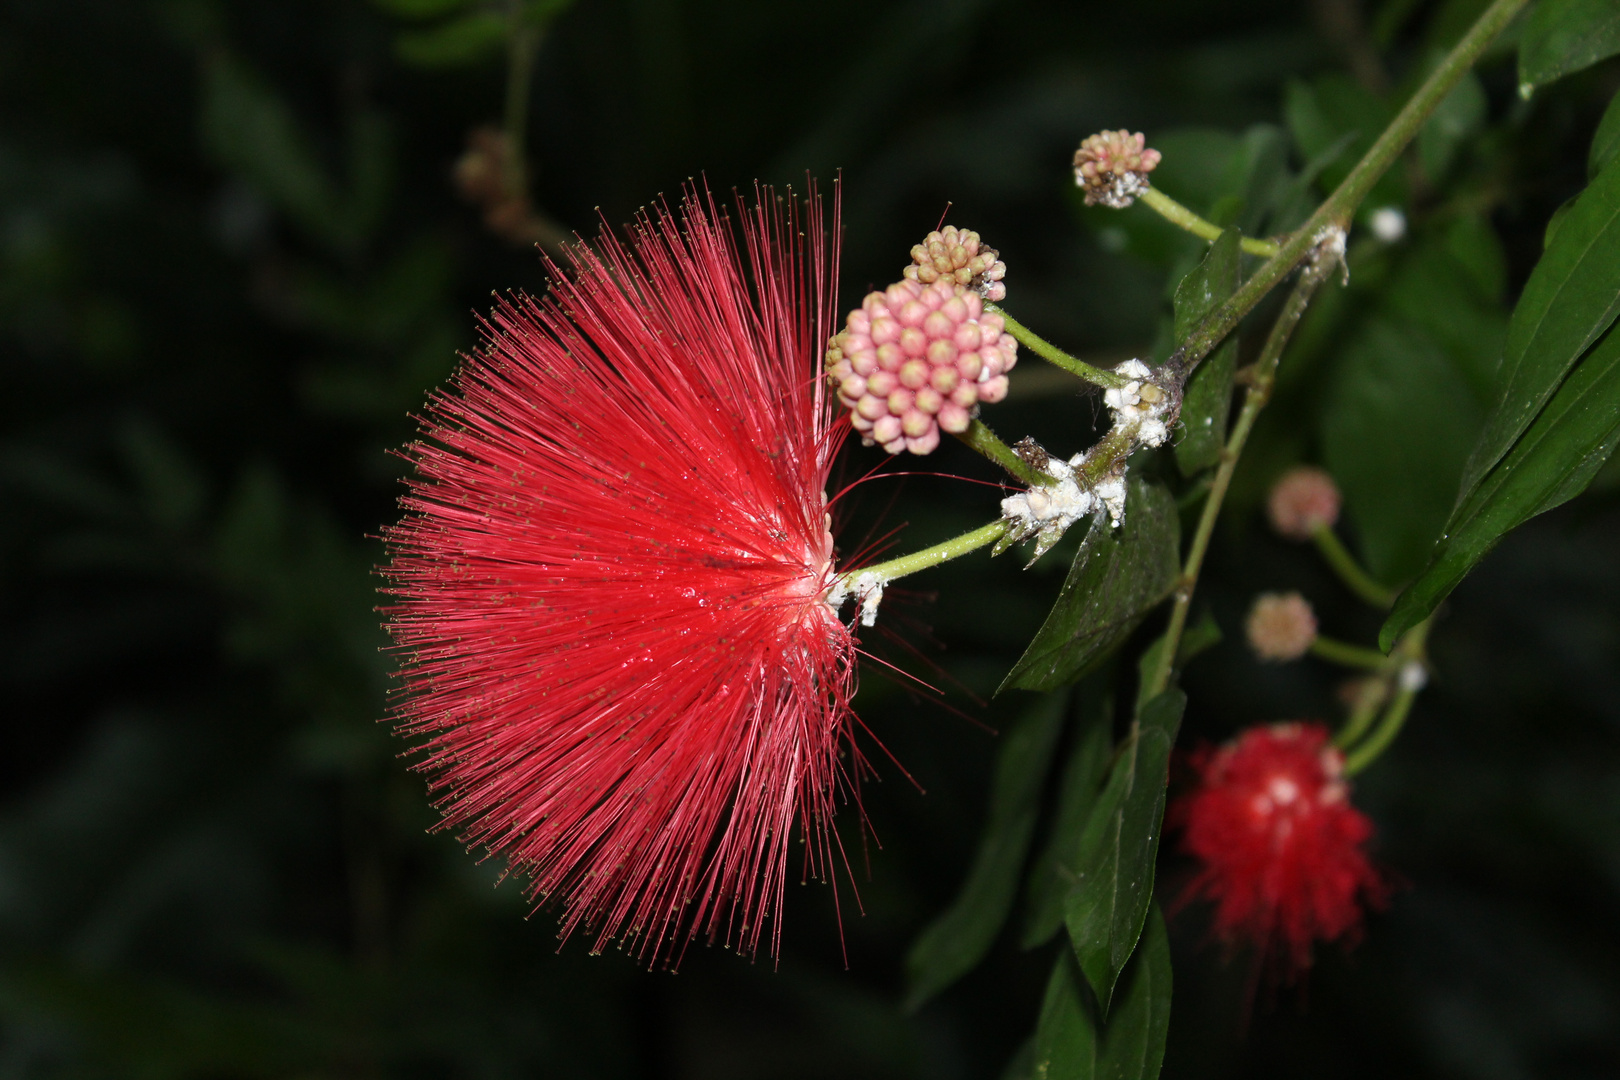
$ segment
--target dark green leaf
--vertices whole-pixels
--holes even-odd
[[[1033,1080],[1036,1048],[1035,1038],[1031,1035],[1016,1051],[1000,1075],[999,1080]]]
[[[203,94],[203,131],[211,153],[224,164],[240,172],[271,201],[315,234],[328,230],[335,198],[330,180],[311,149],[300,125],[280,97],[264,82],[228,56],[221,55],[207,66]]]
[[[1208,608],[1204,608],[1201,614],[1193,619],[1184,630],[1180,644],[1177,651],[1176,664],[1181,667],[1206,650],[1220,643],[1223,639],[1223,634],[1212,613]]]
[[[380,222],[393,172],[390,131],[378,115],[362,112],[353,117],[348,140],[350,174],[348,190],[338,184],[312,147],[310,138],[280,95],[256,74],[226,53],[213,56],[205,67],[202,109],[203,136],[210,152],[219,162],[234,170],[316,242],[336,252],[353,253]]]
[[[1241,150],[1229,163],[1223,177],[1224,185],[1242,198],[1242,212],[1237,221],[1244,232],[1252,234],[1289,227],[1275,220],[1276,213],[1287,201],[1294,187],[1294,178],[1287,167],[1291,151],[1290,139],[1281,128],[1270,124],[1256,124],[1246,130],[1241,139]]]
[[[1470,72],[1464,75],[1453,90],[1442,100],[1420,130],[1417,141],[1418,154],[1425,173],[1432,181],[1439,181],[1445,175],[1463,144],[1477,133],[1486,118],[1487,102],[1485,91],[1478,78]]]
[[[1164,808],[1169,759],[1187,699],[1182,691],[1169,689],[1142,707],[1113,764],[1106,786],[1088,820],[1075,861],[1077,880],[1066,899],[1066,922],[1077,959],[1106,1016],[1116,982],[1137,943],[1150,901]]]
[[[988,820],[970,872],[954,904],[923,931],[908,954],[906,1008],[914,1009],[961,977],[982,961],[1004,924],[1015,899],[1023,865],[1037,824],[1040,796],[1058,737],[1061,733],[1069,696],[1067,690],[1050,694],[1027,711],[1003,737],[992,784]]]
[[[1559,205],[1550,216],[1543,235],[1543,248],[1544,252],[1553,245],[1559,231],[1573,209],[1580,196],[1573,196]]]
[[[504,44],[511,27],[510,19],[492,12],[473,12],[431,29],[401,33],[395,43],[395,51],[400,60],[413,66],[428,68],[448,67],[476,63]]]
[[[1175,445],[1176,459],[1182,474],[1190,476],[1217,463],[1224,445],[1237,352],[1237,341],[1234,334],[1194,371],[1187,384],[1180,420],[1185,430]],[[1236,229],[1228,229],[1216,240],[1202,262],[1178,284],[1174,303],[1174,338],[1178,342],[1185,338],[1205,315],[1234,291],[1239,283],[1240,259],[1240,235]]]
[[[576,0],[527,0],[522,9],[522,18],[527,25],[542,28],[572,7]]]
[[[1285,98],[1285,113],[1290,131],[1306,160],[1328,159],[1321,169],[1320,179],[1325,190],[1337,186],[1393,117],[1393,106],[1344,75],[1327,75],[1308,83],[1290,83]],[[1369,206],[1405,204],[1405,182],[1400,170],[1390,170],[1378,181],[1367,200]]]
[[[206,497],[206,485],[196,466],[165,432],[147,420],[133,418],[125,423],[120,433],[122,447],[127,463],[137,482],[149,519],[164,530],[181,532],[198,523]]]
[[[1384,284],[1383,309],[1405,326],[1417,328],[1446,352],[1458,376],[1465,382],[1482,408],[1494,402],[1497,389],[1496,378],[1507,330],[1507,317],[1496,297],[1484,292],[1501,266],[1492,260],[1494,235],[1486,225],[1485,234],[1456,245],[1457,230],[1448,231],[1444,237],[1425,236],[1403,252],[1390,280]],[[1471,266],[1465,259],[1484,258],[1486,266]]]
[[[1140,717],[1142,710],[1150,699],[1146,693],[1149,682],[1154,676],[1168,647],[1167,634],[1161,634],[1150,643],[1139,656],[1137,662],[1138,684],[1135,704],[1136,716]]]
[[[1156,1080],[1162,1065],[1167,1034],[1173,982],[1169,945],[1162,915],[1154,905],[1143,934],[1142,943],[1123,978],[1119,999],[1106,1024],[1099,1024],[1073,957],[1065,952],[1057,958],[1042,1007],[1035,1040],[1032,1076],[1038,1080]]]
[[[1612,0],[1540,0],[1527,20],[1519,50],[1520,93],[1527,98],[1538,87],[1591,65],[1620,52],[1620,7]]]
[[[1507,273],[1506,254],[1500,239],[1486,217],[1481,214],[1459,215],[1446,230],[1444,240],[1445,250],[1463,270],[1465,278],[1476,287],[1478,298],[1494,306],[1501,298],[1505,290]],[[1436,313],[1448,322],[1464,321],[1450,319],[1444,311]]]
[[[473,0],[372,0],[375,5],[392,14],[402,18],[423,19],[440,17],[468,6]]]
[[[1090,1080],[1095,1077],[1098,1042],[1097,1022],[1085,998],[1084,980],[1070,950],[1060,950],[1050,977],[1038,1019],[1032,1076],[1037,1080]]]
[[[1500,397],[1470,458],[1456,504],[1459,512],[1484,477],[1506,455],[1566,377],[1574,363],[1620,314],[1620,162],[1611,163],[1575,202],[1528,281],[1511,319],[1502,369]]]
[[[1051,838],[1031,866],[1027,887],[1028,907],[1021,945],[1026,949],[1045,944],[1063,924],[1065,896],[1076,881],[1074,861],[1078,855],[1081,836],[1101,788],[1113,751],[1109,720],[1113,703],[1109,695],[1099,692],[1082,696],[1078,721],[1080,730],[1062,776],[1057,809]]]
[[[1124,522],[1113,529],[1105,518],[1094,519],[1051,612],[1022,657],[1003,682],[997,693],[1012,688],[1047,690],[1078,680],[1115,648],[1170,591],[1179,575],[1179,518],[1172,495],[1163,486],[1134,479],[1130,485]]]
[[[1613,160],[1620,155],[1620,92],[1611,101],[1594,134],[1589,154],[1588,175],[1594,178]]]
[[[1386,652],[1401,634],[1428,616],[1505,533],[1525,521],[1573,497],[1585,488],[1620,440],[1620,333],[1612,331],[1584,358],[1507,457],[1492,470],[1459,507],[1422,576],[1402,593],[1380,635]]]
[[[1097,1072],[1098,1080],[1153,1080],[1159,1075],[1165,1051],[1172,995],[1172,967],[1168,936],[1162,912],[1156,904],[1151,906],[1139,947],[1122,977],[1120,990],[1104,1030]]]
[[[1325,464],[1339,482],[1360,535],[1366,566],[1379,581],[1398,582],[1416,576],[1445,523],[1469,449],[1483,421],[1484,409],[1468,379],[1444,349],[1414,325],[1374,317],[1345,351],[1323,422]]]

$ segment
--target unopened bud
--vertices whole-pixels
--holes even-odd
[[[1267,593],[1259,595],[1251,609],[1246,625],[1247,640],[1261,660],[1280,662],[1297,659],[1307,652],[1317,636],[1317,622],[1310,604],[1298,591],[1283,594]]]
[[[1272,488],[1268,501],[1268,514],[1273,527],[1281,536],[1296,540],[1309,539],[1318,527],[1326,526],[1330,528],[1337,522],[1341,504],[1340,493],[1331,476],[1324,470],[1311,466],[1299,466],[1285,473]]]
[[[910,276],[880,292],[869,293],[861,307],[848,315],[844,330],[829,340],[824,368],[842,403],[851,410],[851,424],[866,444],[879,443],[890,453],[928,454],[939,445],[940,431],[956,434],[968,430],[979,402],[999,402],[1008,392],[1007,372],[1015,365],[1017,342],[1006,333],[1003,317],[984,310],[984,298],[951,275],[938,273],[929,285]]]
[[[904,269],[904,277],[927,286],[943,279],[972,289],[985,299],[995,302],[1005,299],[1006,291],[1003,280],[1007,267],[999,258],[998,251],[983,244],[978,233],[949,226],[931,233],[911,251],[913,264]]]
[[[1102,204],[1118,210],[1129,206],[1141,192],[1149,187],[1148,175],[1161,161],[1161,152],[1146,147],[1144,134],[1123,130],[1104,131],[1086,138],[1075,153],[1073,162],[1076,184],[1084,190],[1086,205]]]

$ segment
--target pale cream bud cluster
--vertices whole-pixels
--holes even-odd
[[[1311,605],[1299,592],[1265,593],[1258,596],[1247,618],[1246,631],[1248,642],[1261,660],[1281,662],[1298,659],[1308,651],[1318,636],[1318,624]]]
[[[1104,403],[1115,413],[1115,428],[1132,428],[1136,442],[1151,447],[1162,446],[1169,434],[1167,415],[1170,405],[1169,395],[1151,379],[1151,370],[1140,360],[1132,359],[1117,366],[1114,371],[1128,380],[1123,386],[1105,390]]]
[[[1044,456],[1035,465],[1058,482],[1034,487],[1002,499],[1002,518],[1011,526],[997,549],[1035,537],[1035,559],[1051,548],[1069,527],[1088,513],[1106,511],[1115,528],[1123,522],[1126,501],[1125,456],[1138,445],[1160,447],[1168,438],[1173,406],[1172,396],[1152,378],[1151,368],[1134,358],[1113,368],[1114,373],[1126,379],[1120,386],[1106,389],[1103,400],[1115,417],[1110,435],[1094,448],[1065,462]],[[1104,452],[1111,454],[1111,461],[1101,459]]]
[[[1075,153],[1073,163],[1076,184],[1084,190],[1086,205],[1102,204],[1118,210],[1127,207],[1150,186],[1147,175],[1162,161],[1159,151],[1146,147],[1144,134],[1123,130],[1104,131],[1086,138]]]
[[[1032,537],[1036,540],[1032,560],[1037,559],[1058,542],[1070,526],[1090,513],[1107,510],[1116,526],[1124,513],[1125,489],[1123,470],[1116,471],[1095,485],[1083,485],[1081,473],[1089,459],[1083,452],[1066,462],[1056,458],[1047,459],[1042,470],[1057,481],[1053,484],[1036,486],[1003,499],[1001,504],[1002,518],[1011,526],[996,548],[997,552]]]
[[[970,288],[989,301],[998,302],[1005,298],[1006,290],[1003,280],[1007,267],[999,259],[997,250],[983,244],[978,233],[946,225],[942,230],[931,232],[922,243],[913,247],[910,253],[914,263],[903,271],[905,278],[927,285],[944,280]]]
[[[1004,332],[1005,322],[999,315],[985,312],[981,295],[943,275],[928,285],[909,278],[865,297],[861,308],[849,314],[844,331],[832,338],[826,356],[826,370],[843,404],[852,410],[851,423],[866,444],[879,443],[889,453],[927,454],[938,446],[941,431],[962,433],[971,425],[978,402],[998,402],[1007,395],[1009,370],[1016,364],[1016,341]]]

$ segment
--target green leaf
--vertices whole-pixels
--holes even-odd
[[[1113,764],[1106,787],[1090,815],[1076,855],[1076,883],[1065,900],[1065,918],[1076,957],[1106,1016],[1118,976],[1135,949],[1151,897],[1164,808],[1170,755],[1186,703],[1185,693],[1171,688],[1143,706]]]
[[[398,17],[410,19],[426,19],[444,16],[468,6],[473,0],[371,0],[376,6]]]
[[[1096,1076],[1096,1060],[1099,1040],[1096,1020],[1085,999],[1084,980],[1070,951],[1061,949],[1053,967],[1038,1019],[1032,1076],[1036,1080],[1090,1080]]]
[[[1173,497],[1163,485],[1131,480],[1125,517],[1120,527],[1111,528],[1106,518],[1094,518],[1051,612],[1026,651],[999,687],[998,693],[1011,688],[1049,690],[1080,679],[1129,635],[1149,611],[1168,595],[1179,575],[1179,518]]]
[[[120,434],[121,449],[138,485],[149,519],[165,531],[184,532],[199,522],[207,495],[206,482],[195,464],[168,435],[149,420],[131,417],[122,427]]]
[[[1521,95],[1527,98],[1539,87],[1596,63],[1620,52],[1620,7],[1611,0],[1540,0],[1527,20],[1519,50],[1519,78]]]
[[[1224,636],[1210,609],[1204,608],[1199,616],[1188,625],[1184,631],[1177,652],[1176,663],[1177,667],[1183,667],[1198,655],[1220,643]]]
[[[1564,380],[1574,363],[1620,314],[1620,161],[1606,167],[1571,207],[1527,283],[1512,316],[1502,368],[1500,397],[1468,462],[1456,505],[1459,512],[1488,472],[1503,459]]]
[[[1436,341],[1409,322],[1373,316],[1343,354],[1322,425],[1325,465],[1338,481],[1358,531],[1365,563],[1376,579],[1394,583],[1417,575],[1444,526],[1471,445],[1483,422],[1484,408],[1468,376]]]
[[[495,51],[505,42],[511,27],[511,21],[505,16],[491,12],[473,12],[430,29],[400,33],[395,43],[395,54],[403,63],[422,68],[443,68],[476,63]]]
[[[1184,432],[1175,445],[1176,462],[1185,477],[1217,464],[1225,442],[1238,344],[1235,333],[1195,370],[1188,381],[1180,417]],[[1236,290],[1240,279],[1240,235],[1237,229],[1228,229],[1213,243],[1203,261],[1178,284],[1174,302],[1174,338],[1178,342],[1184,339],[1207,313]]]
[[[525,24],[538,28],[543,28],[573,6],[575,0],[527,0],[521,11],[521,16]]]
[[[354,116],[348,133],[350,176],[347,190],[337,182],[311,147],[311,142],[295,115],[270,85],[227,53],[212,54],[205,68],[201,121],[203,140],[216,160],[240,174],[314,241],[338,253],[353,253],[380,224],[393,171],[391,133],[379,115],[362,112]]]
[[[1154,1080],[1160,1073],[1167,1038],[1173,979],[1168,938],[1161,912],[1154,905],[1138,950],[1123,979],[1119,1000],[1106,1024],[1099,1024],[1073,957],[1064,951],[1058,955],[1043,1003],[1035,1038],[1032,1077],[1036,1080]]]
[[[1063,924],[1065,897],[1077,879],[1074,861],[1079,854],[1080,839],[1100,791],[1114,750],[1109,723],[1113,705],[1111,697],[1101,691],[1086,696],[1082,687],[1078,735],[1063,772],[1052,835],[1031,866],[1026,889],[1028,904],[1021,946],[1027,950],[1047,943]]]
[[[1579,195],[1568,198],[1556,208],[1550,216],[1543,235],[1543,252],[1552,247],[1559,231],[1579,199]]]
[[[1418,155],[1426,176],[1436,183],[1444,177],[1462,146],[1480,130],[1487,115],[1487,98],[1482,84],[1473,72],[1465,74],[1455,87],[1438,105],[1420,130],[1417,140]]]
[[[1169,940],[1164,918],[1159,906],[1152,904],[1139,947],[1121,980],[1121,988],[1104,1030],[1097,1074],[1100,1080],[1152,1080],[1160,1074],[1168,1032],[1173,980]]]
[[[1000,1075],[999,1080],[1033,1080],[1036,1047],[1035,1038],[1031,1035],[1016,1051]]]
[[[1620,155],[1620,92],[1611,101],[1594,134],[1589,155],[1588,176],[1594,178],[1613,160]]]
[[[988,820],[969,874],[955,902],[921,933],[906,959],[908,987],[904,1007],[914,1009],[974,968],[988,952],[1012,908],[1025,859],[1038,819],[1040,796],[1058,737],[1061,733],[1069,695],[1066,690],[1050,694],[1027,711],[1003,737],[992,784]]]
[[[1401,594],[1380,635],[1381,646],[1387,651],[1404,632],[1427,617],[1509,530],[1581,493],[1611,454],[1620,436],[1620,333],[1613,330],[1584,358],[1505,459],[1478,484],[1457,511],[1422,575]]]
[[[1507,274],[1506,254],[1499,237],[1484,214],[1458,215],[1445,231],[1444,242],[1446,251],[1464,271],[1464,276],[1475,288],[1478,299],[1494,306],[1500,301],[1506,288]],[[1450,318],[1447,311],[1434,313],[1448,323],[1465,321]]]
[[[1395,105],[1374,95],[1346,75],[1325,75],[1309,83],[1291,82],[1285,94],[1285,113],[1288,126],[1305,160],[1324,161],[1319,174],[1323,188],[1329,190],[1337,186],[1393,118]],[[1369,206],[1405,205],[1405,180],[1399,170],[1390,170],[1378,181],[1366,201]]]

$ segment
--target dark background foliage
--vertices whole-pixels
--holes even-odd
[[[986,700],[1044,617],[1067,560],[964,559],[889,600],[884,616],[958,684],[946,709],[881,676],[865,680],[861,714],[927,794],[889,765],[865,797],[878,839],[839,926],[826,885],[792,890],[780,964],[694,946],[676,976],[555,942],[552,920],[442,834],[386,725],[374,533],[392,517],[411,412],[452,367],[492,289],[542,287],[536,257],[489,235],[448,179],[470,128],[499,118],[501,62],[426,69],[399,60],[400,19],[360,0],[5,0],[0,17],[0,353],[7,399],[0,445],[0,695],[7,716],[0,829],[0,1075],[20,1077],[995,1077],[1031,1032],[1054,947],[1024,953],[1009,928],[982,967],[915,1013],[902,1010],[904,952],[956,892],[981,829],[997,727],[1028,706],[1022,691]],[[1021,0],[581,0],[552,23],[538,56],[530,131],[536,205],[572,230],[618,221],[699,173],[717,190],[844,172],[844,301],[889,281],[945,208],[1001,249],[1011,268],[1011,310],[1046,335],[1095,361],[1164,353],[1169,291],[1199,249],[1138,209],[1115,215],[1081,209],[1067,169],[1077,139],[1103,126],[1142,129],[1168,154],[1161,185],[1200,210],[1256,228],[1292,225],[1249,181],[1291,177],[1341,133],[1380,123],[1418,68],[1483,6],[1469,0],[1387,0],[1363,12],[1349,0],[1155,0],[1137,5]],[[1352,954],[1328,948],[1303,988],[1250,998],[1249,966],[1210,945],[1197,907],[1171,918],[1176,981],[1167,1077],[1600,1077],[1620,1072],[1620,484],[1611,469],[1583,497],[1514,534],[1456,594],[1432,641],[1436,674],[1400,744],[1357,785],[1401,889]],[[1584,184],[1587,142],[1620,78],[1612,61],[1520,102],[1508,53],[1494,53],[1454,117],[1374,199],[1407,207],[1412,229],[1399,245],[1353,244],[1351,281],[1312,311],[1243,470],[1203,588],[1226,641],[1190,666],[1184,743],[1271,719],[1337,715],[1337,673],[1314,661],[1264,669],[1241,646],[1242,612],[1259,589],[1302,588],[1335,635],[1370,643],[1378,628],[1312,557],[1264,532],[1256,507],[1269,479],[1296,459],[1328,463],[1351,500],[1346,533],[1392,582],[1417,570],[1482,414],[1505,321],[1554,210]],[[988,519],[993,490],[920,476],[873,490],[859,512],[917,547]],[[1089,440],[1097,404],[1029,357],[991,423],[1072,454]],[[987,464],[947,446],[939,470],[995,480]],[[1160,869],[1168,898],[1186,871],[1170,853]]]

